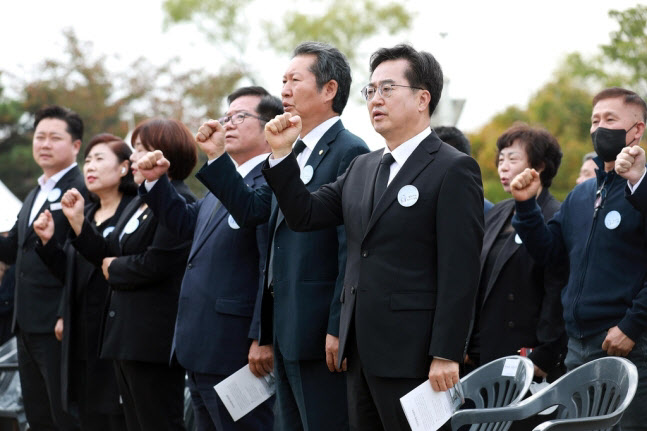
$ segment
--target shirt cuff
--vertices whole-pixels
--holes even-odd
[[[632,195],[641,183],[644,178],[646,173],[647,173],[647,170],[645,170],[645,171],[641,177],[636,183],[636,184],[632,186],[629,181],[627,181],[627,185]]]
[[[210,165],[221,157],[223,156],[220,156],[213,159],[209,159],[207,162],[207,165]]]
[[[268,162],[270,167],[271,168],[277,165],[282,161],[289,156],[289,154],[279,159],[274,159],[272,155],[268,158]]]
[[[146,180],[144,183],[144,185],[146,189],[147,192],[151,192],[150,191],[155,185],[158,181],[159,180],[150,181]]]

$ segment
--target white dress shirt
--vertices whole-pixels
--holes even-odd
[[[55,174],[46,180],[44,174],[37,179],[40,188],[33,202],[30,214],[29,225],[31,225],[36,217],[36,216],[52,191],[55,187],[57,182],[70,170],[77,166],[76,161],[73,164]],[[59,197],[56,199],[60,199],[60,195]]]

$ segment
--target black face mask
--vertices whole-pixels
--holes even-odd
[[[626,131],[623,129],[610,129],[602,127],[598,127],[591,135],[592,140],[595,152],[601,157],[604,162],[610,162],[615,161],[618,155],[626,145],[626,134],[638,123],[636,123]]]

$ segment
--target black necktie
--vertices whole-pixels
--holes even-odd
[[[292,150],[296,158],[306,147],[305,143],[301,139],[300,138],[295,144]]]
[[[384,154],[380,163],[377,174],[375,184],[373,198],[373,210],[374,210],[387,187],[390,173],[390,166],[395,160],[390,152],[385,154]]]

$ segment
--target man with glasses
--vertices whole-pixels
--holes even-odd
[[[204,173],[205,184],[223,203],[241,226],[252,226],[269,221],[270,246],[267,257],[265,284],[261,292],[262,298],[260,345],[273,344],[277,392],[275,430],[343,431],[349,429],[346,399],[346,376],[337,360],[339,340],[340,295],[343,284],[346,259],[346,239],[343,229],[332,227],[315,232],[297,233],[289,228],[268,187],[264,186],[255,191],[246,186],[227,157],[219,157]],[[300,136],[294,135],[289,149],[295,153],[301,184],[311,190],[336,179],[357,155],[369,151],[363,141],[345,129],[339,117],[347,103],[351,81],[350,67],[344,55],[334,47],[321,43],[307,42],[298,46],[283,78],[282,101],[286,111],[302,117],[303,125]],[[218,143],[219,125],[209,122],[199,129],[197,140],[203,146],[212,145],[220,155],[224,149]]]
[[[147,180],[140,188],[140,196],[151,207],[163,226],[177,233],[180,238],[193,240],[181,288],[172,354],[188,372],[188,381],[198,430],[271,430],[273,420],[272,407],[273,399],[268,400],[235,423],[212,387],[248,363],[251,371],[259,377],[271,372],[273,359],[270,346],[258,346],[260,305],[256,300],[263,277],[268,232],[266,224],[250,228],[240,227],[217,198],[210,194],[196,203],[187,204],[170,183],[165,173],[170,163],[157,151],[146,154],[138,163],[138,168]],[[284,111],[280,101],[261,87],[243,87],[228,96],[229,108],[226,116],[219,120],[219,144],[237,165],[236,170],[244,182],[253,190],[266,184],[260,172],[260,163],[267,157],[269,148],[263,133],[265,122]],[[201,146],[211,163],[217,157],[210,146]],[[208,164],[196,175],[200,180]]]
[[[440,66],[431,54],[417,51],[407,44],[378,50],[371,56],[371,82],[362,90],[374,129],[385,138],[386,148],[356,158],[342,177],[312,193],[299,180],[299,169],[294,156],[290,154],[290,144],[303,126],[301,118],[287,113],[266,124],[266,137],[274,152],[262,168],[291,229],[306,231],[341,225],[346,229],[348,254],[341,309],[339,360],[348,359],[348,397],[351,428],[358,430],[410,430],[399,399],[428,378],[435,391],[445,391],[459,381],[459,362],[463,360],[478,281],[483,230],[483,198],[480,171],[475,160],[441,141],[430,128],[430,118],[441,96],[443,77]]]

